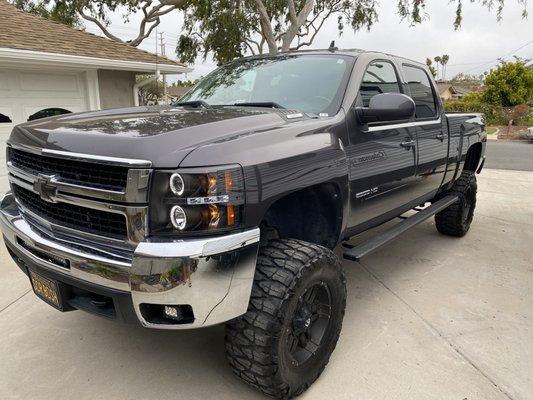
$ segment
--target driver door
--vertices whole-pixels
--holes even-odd
[[[371,97],[383,93],[404,93],[396,66],[392,61],[378,59],[368,63],[360,85],[355,105],[349,113],[348,124],[350,143],[346,150],[349,163],[350,196],[351,211],[349,224],[351,228],[377,224],[393,217],[398,210],[413,200],[412,187],[415,183],[416,147],[416,128],[408,123],[395,122],[363,125],[357,119],[355,107],[368,107]]]

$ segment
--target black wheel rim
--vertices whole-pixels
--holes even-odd
[[[296,366],[306,362],[315,355],[320,348],[330,322],[331,316],[331,295],[328,286],[323,282],[317,282],[305,290],[304,294],[300,297],[289,328],[288,327],[287,343],[288,351],[292,358],[292,364]]]

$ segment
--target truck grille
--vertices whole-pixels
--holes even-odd
[[[119,191],[124,191],[127,184],[128,172],[128,168],[119,166],[105,165],[94,163],[50,157],[27,152],[12,148],[8,148],[8,159],[13,166],[36,175],[40,173],[49,175],[58,174],[62,181],[83,186],[106,190]]]
[[[22,206],[37,215],[55,224],[81,231],[98,235],[111,237],[119,239],[126,239],[127,235],[127,226],[125,216],[121,214],[92,209],[67,203],[50,203],[41,199],[40,196],[28,190],[16,185],[12,185],[13,193]]]

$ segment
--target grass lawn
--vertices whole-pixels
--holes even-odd
[[[487,128],[487,133],[490,135],[495,134],[497,132],[498,128],[499,127],[490,126],[488,127]]]

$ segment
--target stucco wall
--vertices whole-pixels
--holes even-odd
[[[102,109],[134,106],[133,92],[133,88],[135,81],[135,77],[134,73],[126,71],[102,70],[98,70],[99,91],[100,99],[100,105]]]

